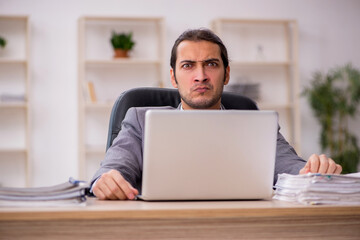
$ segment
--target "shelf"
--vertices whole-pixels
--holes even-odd
[[[27,103],[17,102],[10,103],[10,102],[8,103],[0,102],[0,109],[5,108],[16,108],[25,109],[29,106],[28,105]]]
[[[109,16],[86,16],[82,17],[83,20],[88,22],[93,21],[105,22],[108,21],[116,21],[116,22],[120,21],[125,22],[123,21],[136,22],[147,22],[156,21],[160,21],[163,19],[160,17],[127,17]]]
[[[4,58],[0,58],[0,64],[27,64],[27,61],[24,59],[12,59]]]
[[[259,101],[257,106],[262,110],[273,110],[278,111],[284,137],[290,142],[295,144],[296,149],[300,154],[300,136],[301,130],[299,102],[298,47],[298,28],[296,20],[288,19],[242,19],[220,18],[213,21],[213,29],[227,45],[230,58],[230,73],[233,84],[258,84]],[[252,93],[248,91],[248,96]]]
[[[245,19],[227,18],[220,18],[216,20],[216,21],[223,24],[226,23],[236,23],[247,24],[245,23],[252,24],[258,24],[262,25],[267,24],[287,24],[290,22],[294,22],[297,20],[292,20],[274,19]]]
[[[0,95],[2,95],[2,101],[0,101],[1,128],[0,141],[0,155],[2,160],[0,165],[0,169],[5,169],[2,173],[4,182],[2,184],[12,186],[12,179],[17,179],[22,186],[30,187],[31,171],[31,150],[30,113],[29,95],[30,85],[30,78],[31,72],[29,68],[31,59],[29,53],[30,25],[29,16],[0,15],[1,36],[7,40],[7,44],[5,48],[1,49],[0,64]]]
[[[0,154],[16,154],[20,153],[23,154],[27,153],[27,149],[23,148],[2,148],[4,149],[0,149]]]
[[[15,20],[26,21],[28,20],[28,16],[24,15],[1,15],[0,18],[0,20]]]
[[[109,118],[115,100],[122,92],[135,87],[154,86],[164,86],[164,60],[165,32],[164,19],[160,17],[85,16],[79,19],[78,24],[78,70],[79,102],[79,127],[78,138],[80,150],[78,160],[79,178],[86,180],[88,176],[92,176],[95,170],[90,168],[93,159],[105,154],[106,147],[101,144],[105,144],[108,126]],[[113,58],[114,52],[109,40],[113,31],[118,32],[132,32],[136,44],[131,51],[129,58]],[[91,103],[91,99],[97,100]]]
[[[104,146],[86,146],[86,151],[85,149],[86,154],[105,154],[106,147]]]
[[[282,104],[260,103],[260,102],[257,104],[260,110],[276,110],[285,109],[289,109],[293,108],[293,104],[289,103],[288,104],[286,103]]]
[[[141,64],[161,64],[161,62],[160,60],[152,59],[143,59],[133,58],[130,58],[126,59],[104,59],[94,60],[96,59],[86,60],[85,63],[87,65],[100,65],[105,64],[103,65],[118,64],[132,64],[136,65]]]
[[[287,61],[282,62],[278,61],[263,61],[265,62],[257,61],[239,61],[233,60],[235,61],[230,61],[230,66],[239,67],[287,67],[291,65],[291,63]]]
[[[101,102],[89,103],[89,102],[84,104],[85,108],[90,110],[94,109],[105,110],[111,110],[113,106],[113,103],[107,102]]]

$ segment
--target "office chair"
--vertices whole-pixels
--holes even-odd
[[[107,143],[106,148],[106,152],[111,145],[113,141],[116,137],[121,129],[121,125],[124,118],[129,108],[134,107],[166,106],[170,106],[177,108],[180,103],[180,97],[177,89],[160,88],[148,87],[141,87],[128,90],[124,92],[119,96],[115,102],[111,112],[109,126]],[[249,110],[258,110],[255,102],[248,98],[234,93],[224,92],[222,96],[222,103],[226,109]]]

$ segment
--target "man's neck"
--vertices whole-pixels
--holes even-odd
[[[204,110],[225,110],[225,107],[221,104],[220,103],[220,107],[215,109],[216,108],[208,109],[201,109]],[[182,103],[180,103],[178,107],[179,110],[190,110],[188,109],[184,109]],[[201,110],[199,109],[190,109],[193,110]]]

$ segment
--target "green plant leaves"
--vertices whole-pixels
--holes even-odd
[[[0,36],[0,46],[1,48],[5,48],[7,42],[6,41],[3,37]]]
[[[335,161],[343,167],[343,173],[356,172],[360,156],[360,150],[355,136],[351,134],[348,128],[348,120],[355,117],[360,100],[360,71],[349,64],[332,69],[326,75],[318,71],[313,74],[313,78],[309,87],[305,88],[302,95],[306,96],[318,121],[321,125],[320,141],[322,150],[329,150],[331,155]]]
[[[135,44],[135,43],[132,39],[132,34],[131,32],[127,34],[125,33],[116,33],[114,30],[112,33],[112,36],[110,40],[113,47],[115,49],[131,50]]]

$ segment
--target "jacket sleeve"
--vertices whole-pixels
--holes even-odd
[[[294,149],[285,139],[280,132],[278,132],[277,141],[276,158],[275,165],[274,186],[276,182],[278,177],[278,174],[282,173],[295,174],[293,175],[299,174],[300,169],[301,169],[305,166],[306,162],[306,161],[299,157]]]
[[[114,140],[112,145],[107,151],[104,160],[100,163],[100,168],[95,174],[91,181],[91,185],[104,173],[105,173],[112,169],[118,170],[122,175],[132,186],[136,188],[141,192],[142,157],[142,124],[140,124],[139,119],[136,108],[130,108],[127,113],[123,121],[121,130],[118,135]]]

